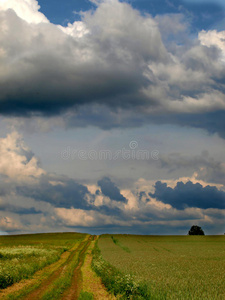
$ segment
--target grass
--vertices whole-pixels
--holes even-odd
[[[111,236],[112,240],[114,243],[114,244],[119,246],[120,248],[129,253],[131,252],[129,248],[124,246],[121,242],[118,242],[120,241],[113,236]]]
[[[102,258],[100,251],[97,244],[93,250],[93,254],[92,267],[96,274],[101,277],[102,282],[111,294],[112,293],[117,296],[121,299],[134,299],[139,300],[137,299],[144,300],[151,299],[151,294],[150,287],[146,283],[139,280],[133,276],[129,274],[125,274],[112,265]]]
[[[16,248],[18,247],[12,249],[7,247],[3,249],[0,253],[1,254],[5,255],[0,258],[0,288],[5,288],[22,279],[28,278],[32,275],[37,271],[41,269],[47,265],[52,263],[58,260],[60,256],[64,249],[60,249],[55,250],[51,249],[44,249],[36,247],[24,247]]]
[[[225,279],[225,236],[143,236],[121,235],[101,235],[93,250],[92,267],[108,290],[120,299],[146,300],[151,299],[156,300],[188,300],[212,300],[225,299],[224,283]],[[87,250],[89,235],[73,233],[63,233],[61,234],[46,234],[11,236],[0,237],[0,285],[1,289],[0,294],[1,299],[14,300],[24,298],[33,300],[38,292],[42,300],[55,299],[62,299],[74,291],[82,290],[82,284],[86,282],[78,299],[92,299],[100,289],[101,283],[97,283],[89,270],[91,263],[91,250],[94,245],[94,241],[89,240],[91,246]],[[87,281],[91,277],[93,289],[87,289]],[[80,269],[85,258],[86,263],[82,270],[83,282]],[[26,278],[30,278],[6,289],[5,288]],[[74,284],[74,277],[79,279]],[[73,277],[75,268],[77,276]],[[84,276],[92,276],[87,278]]]
[[[82,250],[85,248],[88,243],[88,235],[84,241],[83,246],[82,244],[78,245],[81,246],[82,245],[78,251],[75,251],[75,254],[66,266],[65,270],[63,272],[53,283],[44,294],[41,299],[46,300],[59,299],[66,290],[67,289],[71,286],[72,280],[73,274],[74,276],[74,271],[78,264],[80,259],[82,261],[84,258],[84,254],[82,254]]]
[[[151,291],[151,299],[208,299],[212,300],[217,299],[225,299],[224,285],[225,279],[225,236],[143,236],[121,235],[114,235],[113,238],[109,235],[102,235],[98,241],[98,245],[101,251],[102,260],[123,274],[130,274],[134,282],[136,280],[147,281]],[[124,246],[129,252],[123,250]]]
[[[31,235],[9,236],[0,236],[0,289],[3,289],[11,285],[24,279],[30,278],[35,272],[45,267],[46,266],[55,262],[59,259],[62,253],[71,248],[75,241],[82,239],[85,235],[72,233],[66,234],[41,234]]]
[[[108,293],[105,287],[102,283],[101,279],[93,270],[91,266],[92,260],[92,255],[93,247],[94,249],[96,243],[97,237],[91,243],[86,253],[84,263],[81,268],[82,276],[82,297],[89,297],[93,296],[93,299],[97,299],[114,300],[116,299],[112,293]],[[84,296],[83,294],[84,292],[85,294]]]
[[[78,300],[94,300],[93,294],[88,292],[84,292],[82,291],[79,296]]]

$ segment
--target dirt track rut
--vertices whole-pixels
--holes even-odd
[[[115,296],[109,295],[100,279],[91,268],[92,255],[91,253],[95,243],[97,236],[87,236],[78,244],[77,242],[70,250],[63,253],[59,261],[37,272],[31,279],[15,284],[4,291],[0,296],[1,299],[36,300],[48,299],[53,300],[57,299],[64,300],[78,300],[81,290],[92,294],[95,300],[108,300],[115,299]],[[67,279],[66,284],[65,283],[65,278]]]
[[[91,237],[89,237],[88,243],[85,244],[79,255],[78,260],[78,264],[74,271],[74,272],[71,285],[68,290],[66,290],[61,299],[66,300],[75,300],[79,298],[79,295],[82,289],[82,275],[81,268],[84,262],[86,252],[89,247],[91,242],[94,238],[92,235]]]
[[[70,263],[76,256],[78,252],[80,252],[79,257],[83,251],[87,248],[92,238],[91,235],[89,238],[84,240],[77,246],[77,245],[70,250],[71,253],[68,258],[63,264],[60,268],[59,268],[47,279],[36,289],[26,296],[23,300],[41,300],[43,295],[49,288],[54,282],[56,280],[65,272],[67,268]],[[70,299],[79,299],[77,298],[67,298]],[[79,259],[78,257],[78,261],[79,263]]]

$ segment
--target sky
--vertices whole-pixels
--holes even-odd
[[[186,235],[192,225],[201,226],[206,234],[223,234],[225,230],[225,20],[225,1],[163,0],[132,0],[128,1],[110,0],[66,0],[62,1],[24,0],[1,0],[0,5],[0,202],[0,234],[79,231],[93,234],[117,233],[164,235]]]

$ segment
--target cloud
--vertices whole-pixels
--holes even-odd
[[[213,30],[207,31],[204,30],[199,33],[198,37],[201,42],[201,44],[206,46],[209,47],[217,47],[221,52],[221,56],[223,61],[225,62],[225,31],[222,31],[218,32],[217,30]]]
[[[207,151],[203,151],[200,155],[192,156],[185,155],[178,153],[173,153],[169,155],[160,157],[160,163],[162,168],[168,169],[170,173],[174,172],[181,169],[190,170],[194,171],[194,176],[196,181],[203,181],[209,183],[212,185],[223,186],[225,183],[225,163],[218,161],[214,158],[209,156],[209,154]]]
[[[44,170],[39,167],[39,162],[32,152],[24,143],[22,137],[17,132],[13,132],[10,134],[8,134],[6,138],[0,138],[0,174],[1,174],[10,178],[25,182],[32,181],[36,178],[40,177],[41,175],[46,174]]]
[[[47,202],[51,204],[55,207],[59,207],[70,208],[72,207],[77,208],[81,208],[90,209],[90,205],[88,204],[87,195],[89,194],[88,189],[84,186],[78,183],[74,180],[67,178],[51,176],[51,174],[41,177],[38,183],[27,185],[17,186],[16,191],[18,195],[27,197],[35,199],[36,201],[40,201]],[[60,181],[57,183],[55,183],[54,180]]]
[[[12,219],[8,217],[1,217],[0,215],[0,226],[1,230],[6,232],[17,231],[21,230],[22,228],[21,224],[18,223]]]
[[[38,1],[34,0],[2,0],[0,4],[0,10],[5,11],[9,10],[10,9],[14,10],[18,16],[19,17],[29,23],[33,23],[36,24],[44,22],[45,23],[49,22],[47,18],[40,11],[39,13],[40,6],[38,5]]]
[[[143,124],[150,123],[159,124],[157,125],[164,124],[172,124],[186,127],[190,127],[207,130],[211,134],[218,133],[220,137],[225,138],[225,130],[224,132],[225,124],[225,111],[221,110],[218,110],[213,112],[197,113],[192,113],[190,112],[177,114],[173,113],[164,115],[165,114],[161,114],[148,116],[145,115],[141,122]],[[136,119],[140,121],[140,116],[136,113]],[[135,122],[139,125],[141,123]],[[131,125],[131,122],[127,123]]]
[[[77,209],[58,209],[57,207],[56,212],[57,216],[66,223],[67,226],[74,226],[89,227],[97,225],[99,216],[100,215],[95,213],[97,212],[88,212],[83,210]]]
[[[139,89],[144,85],[147,79],[143,75],[143,64],[149,60],[163,61],[167,60],[167,54],[160,37],[160,33],[154,21],[149,17],[143,17],[128,5],[117,1],[101,3],[94,14],[85,13],[83,17],[84,21],[73,24],[73,34],[68,36],[68,30],[56,25],[45,23],[30,25],[22,20],[10,10],[0,12],[0,22],[5,26],[1,36],[1,52],[3,57],[2,72],[0,107],[5,114],[17,114],[24,115],[32,113],[51,114],[75,105],[79,105],[96,102],[113,106],[120,106],[124,101],[124,106],[135,103],[140,95]],[[9,66],[8,61],[13,62]]]
[[[149,15],[143,15],[126,3],[117,1],[96,1],[96,11],[82,12],[82,20],[64,27],[52,24],[40,13],[37,1],[24,1],[3,1],[0,7],[0,22],[1,26],[0,39],[0,86],[1,90],[0,107],[2,114],[9,116],[51,116],[55,115],[65,117],[66,126],[81,126],[94,125],[103,128],[139,126],[144,123],[165,121],[165,122],[204,128],[210,131],[217,131],[224,137],[223,116],[225,109],[224,85],[223,36],[223,32],[201,32],[198,39],[194,41],[187,37],[188,24],[181,15],[158,17],[154,19]],[[173,38],[167,40],[164,45],[167,28],[164,24],[169,22],[170,28],[177,28],[173,33]],[[107,112],[109,119],[105,117],[98,110]],[[186,37],[180,46],[183,31]],[[209,117],[215,122],[206,123]]]
[[[88,211],[77,209],[65,209],[57,208],[56,210],[56,214],[59,218],[61,222],[62,222],[68,226],[74,227],[95,227],[107,225],[116,225],[114,224],[121,226],[125,224],[126,223],[112,216],[108,216],[98,212],[94,211]]]
[[[42,211],[41,210],[37,210],[35,207],[31,207],[27,208],[21,206],[17,204],[18,205],[13,205],[6,203],[0,203],[0,210],[3,211],[11,212],[16,213],[21,215],[28,214],[33,214],[31,215],[42,213]],[[4,198],[1,198],[1,202],[3,202]]]
[[[190,36],[189,38],[190,25],[188,21],[185,16],[181,13],[170,13],[166,14],[160,14],[155,16],[154,20],[155,20],[158,26],[164,43],[169,52],[176,54],[177,51],[180,46],[181,45],[185,46],[190,47]]]
[[[196,223],[206,226],[217,232],[222,228],[224,220],[225,204],[225,192],[214,186],[205,185],[198,183],[193,183],[184,178],[178,182],[174,180],[168,180],[164,183],[139,179],[132,188],[127,188],[125,183],[122,189],[118,186],[108,177],[104,177],[94,184],[86,185],[68,177],[47,172],[40,168],[37,163],[33,164],[33,174],[30,170],[29,161],[38,161],[33,153],[25,144],[21,136],[14,132],[1,140],[1,156],[9,163],[0,168],[0,225],[0,231],[9,232],[38,232],[78,230],[105,232],[113,230],[119,232],[132,232],[145,233],[149,230],[155,233],[176,233],[175,229],[182,233]],[[221,165],[211,159],[206,154],[193,158],[192,162],[189,157],[181,166],[182,157],[174,156],[164,159],[164,168],[171,168],[174,164],[185,168],[189,163],[201,166],[205,164],[209,177],[213,177],[212,170]],[[10,164],[10,156],[13,163]],[[217,171],[223,172],[222,168]]]
[[[174,189],[167,186],[167,184],[160,181],[155,183],[155,193],[149,193],[150,196],[158,200],[171,205],[173,207],[179,210],[184,209],[188,207],[196,207],[204,209],[213,208],[221,209],[225,209],[225,192],[217,189],[216,187],[210,186],[203,187],[202,185],[198,183],[194,184],[190,181],[185,184],[179,181]]]
[[[111,178],[104,177],[104,178],[98,181],[98,184],[101,188],[102,193],[106,196],[113,200],[121,202],[127,202],[127,199],[121,194],[119,189],[118,188],[110,179]]]
[[[122,212],[121,209],[123,205],[119,203],[127,200],[120,194],[120,190],[108,179],[107,183],[104,178],[101,182],[106,185],[102,188],[107,195],[107,197],[99,191],[98,194],[91,193],[86,186],[78,183],[73,179],[67,177],[49,173],[39,167],[39,162],[32,152],[25,144],[21,136],[17,132],[13,132],[0,140],[0,193],[0,212],[4,212],[5,215],[16,216],[32,215],[34,216],[40,214],[40,219],[42,215],[54,215],[58,208],[84,211],[88,214],[103,215],[105,219],[113,215],[121,216]],[[99,188],[96,185],[96,190]]]

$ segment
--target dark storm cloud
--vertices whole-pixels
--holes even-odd
[[[0,109],[3,114],[12,115],[26,115],[37,113],[46,115],[55,114],[72,106],[86,104],[91,102],[106,103],[110,106],[125,106],[138,103],[138,97],[145,101],[144,96],[140,97],[139,89],[145,86],[146,82],[140,62],[144,59],[165,60],[166,53],[160,40],[160,35],[157,29],[152,37],[158,48],[151,46],[149,50],[147,47],[150,42],[146,43],[143,36],[136,35],[137,43],[131,40],[135,37],[129,31],[125,37],[125,19],[120,20],[124,23],[120,29],[122,36],[118,45],[113,45],[114,37],[109,34],[106,29],[100,28],[105,21],[102,15],[99,20],[89,17],[88,21],[92,34],[79,39],[65,34],[57,27],[50,24],[29,24],[19,18],[12,10],[0,13],[0,22],[8,29],[7,33],[2,32],[0,37],[2,47],[8,56],[8,60],[2,62],[2,67],[11,60],[11,64],[5,76],[5,80],[0,82],[1,91],[0,104]],[[126,53],[120,53],[125,46],[128,42],[127,62],[125,59]],[[95,26],[99,26],[99,30],[95,32]],[[140,52],[140,57],[134,52]],[[7,34],[12,31],[11,37]],[[101,24],[95,24],[98,20]]]
[[[74,127],[82,127],[93,126],[98,127],[104,130],[108,130],[114,128],[134,128],[140,127],[146,124],[169,124],[192,127],[207,130],[211,134],[218,133],[220,137],[225,138],[225,110],[219,110],[214,112],[200,113],[181,113],[177,114],[171,113],[164,114],[163,112],[155,115],[149,115],[144,112],[134,112],[130,109],[112,110],[104,106],[91,106],[83,106],[76,111],[64,116],[65,126],[69,128]]]
[[[171,113],[166,115],[162,113],[154,116],[143,116],[142,123],[166,124],[172,124],[176,125],[192,127],[207,130],[211,134],[217,133],[223,138],[225,138],[225,110],[221,109],[213,112],[199,113],[191,114],[193,113],[183,113],[177,114]],[[128,127],[131,126],[131,122],[127,122]],[[138,116],[135,117],[138,118]]]
[[[50,182],[53,178],[47,176],[42,176],[39,182],[39,184],[18,186],[16,187],[16,191],[18,195],[35,199],[36,201],[40,201],[47,202],[51,204],[55,207],[71,208],[72,207],[82,209],[86,209],[91,208],[87,201],[86,195],[89,194],[88,189],[84,186],[75,182],[74,180],[70,179],[64,179],[60,178],[60,182],[56,184]]]
[[[33,207],[29,208],[25,208],[20,206],[13,205],[6,203],[4,204],[0,204],[0,211],[7,212],[12,212],[20,215],[33,214],[38,214],[42,213],[42,211],[37,209]]]
[[[211,133],[217,133],[223,138],[225,138],[225,110],[221,110],[219,111],[211,112],[204,114],[189,115],[177,116],[176,118],[178,123],[185,126],[191,123],[192,126],[196,128],[201,128],[205,129]]]
[[[102,193],[106,196],[113,200],[120,202],[127,202],[127,199],[121,194],[119,189],[109,178],[105,177],[104,178],[98,181],[98,184],[101,188]]]
[[[65,28],[48,23],[29,23],[23,20],[12,10],[0,11],[0,23],[3,29],[0,34],[1,47],[0,52],[1,61],[0,66],[0,111],[2,115],[15,116],[41,116],[60,115],[66,111],[66,126],[85,126],[92,125],[107,129],[114,127],[134,127],[151,122],[156,123],[165,122],[204,128],[211,132],[217,132],[224,137],[224,113],[225,73],[221,59],[222,51],[218,45],[203,46],[199,41],[188,38],[188,22],[182,14],[161,16],[154,19],[149,15],[143,15],[127,4],[116,1],[98,3],[95,11],[82,13],[82,22],[75,23]],[[162,38],[170,26],[174,40],[169,39],[164,46]],[[181,43],[184,31],[185,38]]]
[[[120,216],[124,214],[121,209],[115,206],[111,205],[111,202],[97,206],[94,205],[95,195],[92,195],[85,186],[76,182],[75,180],[60,176],[57,177],[49,175],[43,175],[40,179],[33,184],[31,183],[26,185],[22,183],[18,184],[12,182],[10,183],[4,183],[0,184],[0,195],[4,201],[0,205],[0,211],[11,212],[21,215],[30,214],[38,214],[45,211],[43,203],[49,203],[54,208],[62,208],[71,209],[69,208],[81,209],[87,211],[95,211],[108,216]],[[113,200],[124,202],[127,201],[120,193],[116,186],[111,181],[110,183],[111,191],[110,196],[108,192],[106,196]],[[104,191],[109,192],[109,186],[105,186]],[[29,201],[34,201],[29,205],[25,204]],[[42,203],[43,204],[39,207],[38,203]],[[105,183],[105,178],[101,180]],[[35,204],[35,208],[31,206]],[[50,209],[50,206],[45,209]],[[14,197],[16,193],[17,197]],[[99,191],[98,195],[100,195]]]
[[[217,189],[216,187],[210,186],[203,187],[202,185],[198,183],[194,184],[190,181],[186,183],[186,184],[182,182],[178,182],[174,189],[167,186],[167,184],[160,181],[155,183],[155,192],[152,194],[148,194],[152,197],[166,204],[170,204],[173,207],[180,210],[184,209],[188,207],[195,207],[204,209],[213,208],[221,209],[225,209],[225,192]]]
[[[116,207],[109,206],[105,205],[100,205],[102,206],[93,206],[92,209],[107,216],[113,216],[120,217],[125,216],[123,211],[120,208]]]
[[[64,118],[65,126],[69,128],[74,127],[83,127],[94,126],[100,128],[104,130],[108,130],[114,128],[122,128],[139,127],[150,121],[145,119],[143,114],[139,113],[134,114],[131,108],[127,109],[111,109],[105,105],[90,105],[88,106],[86,105],[81,107],[75,111],[70,113],[69,115],[65,115]]]
[[[82,210],[84,214],[97,217],[95,223],[100,224],[95,228],[103,232],[107,229],[109,231],[114,228],[120,231],[132,232],[133,227],[138,228],[139,233],[143,233],[146,226],[151,231],[154,227],[159,226],[160,233],[164,233],[167,227],[170,233],[173,227],[179,228],[184,221],[188,228],[194,222],[202,222],[204,216],[209,216],[210,219],[222,222],[224,213],[218,204],[220,192],[216,188],[212,187],[203,188],[201,185],[194,185],[191,183],[188,187],[182,183],[178,183],[178,197],[176,189],[166,190],[167,186],[162,187],[159,183],[156,183],[155,193],[150,195],[165,203],[169,202],[174,206],[171,208],[160,208],[154,205],[147,197],[147,193],[143,191],[137,194],[138,207],[131,210],[125,208],[122,196],[119,191],[109,179],[103,178],[99,185],[106,187],[105,191],[111,200],[119,197],[118,207],[114,205],[115,201],[111,201],[101,205],[94,205],[95,195],[89,193],[85,186],[78,184],[74,180],[63,177],[44,175],[39,181],[34,184],[22,185],[24,184],[8,184],[2,200],[0,207],[0,217],[6,215],[10,217],[10,220],[16,216],[23,223],[25,227],[34,222],[34,218],[37,222],[40,215],[49,218],[55,215],[55,209],[59,212],[72,211],[76,209],[73,216],[68,215],[68,221],[66,215],[61,219],[59,213],[56,218],[48,224],[49,225],[53,222],[56,226],[67,226],[65,228],[82,228],[86,225],[73,225]],[[189,192],[191,199],[198,196],[198,200],[193,204],[193,200],[183,198]],[[171,198],[177,200],[180,196],[183,202],[178,204],[170,200]],[[198,209],[212,206],[218,209]],[[207,204],[201,199],[207,195]],[[102,192],[98,192],[96,196],[102,196]],[[204,195],[200,197],[202,190],[204,190]],[[8,204],[7,200],[14,196]],[[209,201],[209,197],[213,197],[213,201]],[[95,230],[91,227],[85,226],[91,230]],[[188,208],[189,205],[196,208]],[[216,205],[209,205],[213,202]],[[86,200],[88,195],[89,201]],[[168,201],[161,198],[169,199]],[[182,186],[186,186],[185,190]],[[223,198],[225,193],[222,193]]]
[[[37,189],[29,186],[28,193],[26,192],[27,187],[23,187],[20,191],[17,187],[18,194],[21,191],[21,195],[26,196],[33,198],[38,201],[50,202],[54,207],[61,208],[74,208],[88,210],[94,210],[98,211],[107,215],[120,215],[122,211],[118,208],[112,207],[104,205],[98,206],[94,205],[95,196],[88,191],[87,187],[83,185],[78,183],[73,179],[58,177],[60,183],[56,185],[51,185],[51,177],[47,176],[47,177],[43,176]],[[115,192],[111,194],[111,198],[108,194],[109,200],[115,200],[113,197],[114,195],[119,196]],[[119,195],[121,199],[122,202],[122,195]],[[88,202],[88,195],[90,200]],[[113,188],[113,182],[112,185]]]

